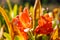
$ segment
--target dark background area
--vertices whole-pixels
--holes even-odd
[[[41,0],[41,4],[44,5],[54,4],[57,5],[55,4],[60,5],[60,0]],[[35,0],[21,0],[19,1],[23,3],[23,4],[27,2],[28,2],[32,5],[34,5]]]
[[[60,0],[41,0],[41,3],[44,4],[60,4]],[[21,0],[23,3],[28,2],[33,5],[34,5],[35,0]]]
[[[34,5],[35,0],[9,0],[14,3],[23,4],[27,2],[28,2],[32,5]],[[40,0],[42,4],[56,4],[60,5],[60,0]],[[6,0],[0,0],[0,4],[6,2]]]
[[[58,7],[59,9],[60,5],[60,0],[40,0],[41,2],[42,7],[46,8],[47,7],[51,10],[54,8]],[[24,6],[26,2],[27,3],[28,1],[29,5],[30,5],[34,6],[35,0],[10,0],[11,2],[12,8],[16,2],[19,6],[20,5]],[[6,6],[5,7],[6,8],[8,9],[7,5],[8,6],[6,2],[6,0],[0,0],[0,5]]]

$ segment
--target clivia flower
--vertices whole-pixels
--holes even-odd
[[[15,16],[17,17],[12,20],[14,26],[15,24],[16,28],[17,26],[20,31],[22,36],[20,37],[23,37],[23,40],[28,40],[28,36],[26,32],[31,28],[31,17],[29,16],[29,12],[27,8],[24,8],[23,12],[19,15]]]
[[[24,8],[23,12],[20,14],[19,19],[22,24],[23,24],[24,28],[31,28],[31,17],[29,16],[29,12],[27,7],[25,8]]]
[[[53,31],[52,24],[52,17],[48,17],[50,16],[48,14],[44,14],[46,15],[41,16],[39,20],[38,21],[38,25],[35,30],[36,33],[39,34],[49,34]]]

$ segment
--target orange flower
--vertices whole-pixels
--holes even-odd
[[[26,32],[24,30],[27,28],[31,28],[31,17],[29,16],[29,12],[27,8],[24,8],[23,12],[19,15],[15,16],[17,17],[12,20],[13,26],[14,24],[16,28],[17,26],[20,31],[20,35],[22,38],[22,40],[28,40],[28,36]]]
[[[20,36],[22,40],[28,40],[28,36],[26,32],[24,32],[24,28],[25,29],[20,21],[18,15],[16,19],[15,17],[12,21],[12,22],[15,28],[16,26],[17,28],[18,29],[14,28],[14,32],[18,34],[20,35],[18,36]],[[19,29],[19,33],[18,31]]]
[[[31,17],[29,17],[29,12],[27,8],[24,8],[23,12],[21,13],[19,19],[20,17],[20,21],[24,27],[25,28],[31,28]]]
[[[36,33],[39,34],[49,34],[53,31],[52,24],[52,18],[48,16],[50,15],[47,14],[45,15],[40,17],[40,19],[38,21],[38,25],[35,30]]]

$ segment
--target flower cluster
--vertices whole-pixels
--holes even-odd
[[[47,14],[44,15],[39,17],[41,18],[38,20],[38,25],[35,30],[36,33],[39,34],[49,34],[53,31],[52,24],[52,17],[48,17],[50,16]]]
[[[25,29],[31,28],[31,24],[33,24],[31,22],[32,20],[30,16],[29,17],[29,12],[27,8],[24,8],[23,12],[21,12],[18,16],[17,15],[15,19],[14,17],[12,21],[14,26],[15,24],[17,28],[18,26],[19,31],[20,29],[21,34],[24,38],[24,40],[28,40],[28,36],[26,32],[25,33]],[[47,14],[44,15],[39,17],[41,18],[38,20],[38,25],[35,29],[34,32],[37,34],[49,34],[53,31],[52,24],[52,17],[51,17]]]

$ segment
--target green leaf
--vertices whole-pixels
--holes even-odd
[[[19,36],[15,36],[14,40],[21,40],[23,39]]]
[[[0,31],[1,29],[1,20],[0,22]]]
[[[16,35],[14,40],[19,40],[19,37],[17,36]]]
[[[17,8],[18,8],[17,4],[15,4],[13,10],[14,14],[14,18],[17,14]]]
[[[56,20],[54,20],[53,28],[55,28],[56,24]]]
[[[15,4],[13,10],[10,10],[10,14],[9,12],[10,16],[10,20],[16,16],[17,14],[17,9],[18,11],[17,7],[18,9],[17,4]]]
[[[5,31],[3,35],[4,35],[4,38],[5,36],[7,40],[11,40],[11,36],[7,33]]]
[[[11,0],[6,0],[7,3],[11,12],[12,9],[12,7],[10,1]]]
[[[38,19],[35,20],[35,25],[34,30],[38,25]]]
[[[34,9],[33,11],[33,6],[31,6],[29,12],[30,10],[30,14],[32,18],[33,17]]]
[[[44,35],[42,36],[42,40],[48,40],[48,36]]]

